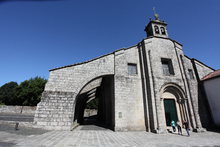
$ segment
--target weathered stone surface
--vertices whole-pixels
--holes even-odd
[[[35,116],[35,122],[38,126],[50,129],[70,129],[75,117],[79,115],[79,107],[83,107],[88,100],[98,96],[106,98],[101,99],[102,106],[99,108],[104,112],[98,112],[98,115],[102,115],[105,122],[110,121],[114,131],[141,130],[145,130],[159,133],[163,133],[167,132],[168,127],[166,123],[166,117],[164,100],[174,100],[178,118],[181,123],[186,119],[189,123],[191,128],[199,130],[202,127],[200,119],[201,115],[199,107],[203,105],[199,105],[201,96],[200,91],[199,82],[202,77],[214,70],[209,67],[196,60],[186,57],[183,52],[182,45],[175,41],[168,38],[166,26],[163,21],[159,25],[164,25],[166,33],[165,35],[151,35],[133,47],[118,50],[112,53],[92,60],[84,63],[63,67],[51,70],[49,79],[46,85],[44,93],[42,95],[42,101],[38,104]],[[165,59],[170,62],[168,68],[174,72],[169,75],[165,75],[163,71],[164,69],[162,62]],[[128,64],[135,65],[138,73],[131,75],[128,71]],[[189,75],[189,70],[192,70],[193,79]],[[78,106],[76,112],[76,106],[81,99],[80,106]],[[109,80],[113,77],[113,81]]]
[[[4,105],[0,106],[0,113],[5,113],[16,114],[20,113],[21,114],[28,114],[30,115],[35,114],[36,106],[9,106]]]

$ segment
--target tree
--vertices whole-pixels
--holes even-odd
[[[98,111],[98,105],[99,99],[97,97],[93,99],[87,103],[86,108],[87,109],[97,109]]]
[[[20,105],[25,106],[23,105],[30,106],[36,106],[40,101],[41,95],[44,89],[47,80],[40,77],[36,77],[28,80],[26,80],[19,85],[15,82],[11,82],[7,83],[0,87],[0,104],[11,105]]]
[[[14,104],[14,99],[16,99],[16,97],[15,93],[16,89],[18,86],[18,84],[17,83],[12,81],[13,82],[9,82],[0,87],[0,102],[1,104],[12,105]]]
[[[36,106],[40,101],[41,95],[44,89],[45,85],[47,81],[47,80],[40,77],[36,77],[28,80],[26,80],[19,85],[16,89],[16,101],[17,105],[28,106]]]

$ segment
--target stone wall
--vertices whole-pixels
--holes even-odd
[[[45,91],[57,91],[72,92],[79,93],[79,92],[82,88],[82,87],[95,78],[105,75],[109,75],[114,74],[114,56],[115,55],[111,54],[110,55],[104,56],[85,63],[73,65],[74,66],[69,66],[62,68],[55,69],[50,71],[50,73],[48,81],[45,87]]]
[[[207,99],[205,91],[203,86],[201,80],[204,76],[214,71],[215,70],[211,68],[206,65],[195,59],[191,59],[192,64],[194,67],[194,69],[197,81],[198,81],[198,91],[197,96],[198,94],[198,100],[196,101],[196,105],[199,105],[196,108],[199,114],[201,121],[203,127],[208,128],[211,124],[212,126],[212,121],[211,114]]]
[[[35,114],[36,106],[7,106],[3,105],[1,106],[0,107],[0,113],[11,113],[15,114],[13,113],[17,114],[19,113],[22,114],[33,115]]]
[[[76,93],[66,92],[44,91],[41,98],[41,102],[38,105],[35,115],[34,121],[38,127],[39,126],[40,126],[46,129],[53,130],[70,130],[71,126],[73,122],[74,106],[74,98],[76,97]]]
[[[97,115],[97,110],[95,109],[85,109],[84,112],[84,117],[88,117],[92,116]]]
[[[116,131],[137,130],[146,130],[145,125],[144,108],[143,101],[141,77],[140,65],[138,48],[136,46],[125,50],[116,51],[115,54],[115,129]],[[132,63],[137,65],[137,75],[129,75],[128,72],[128,63]]]
[[[152,109],[152,113],[149,115],[155,115],[154,122],[154,127],[150,129],[153,131],[157,131],[159,133],[166,132],[165,114],[163,106],[163,102],[161,98],[161,89],[165,86],[170,83],[175,84],[179,86],[184,90],[184,88],[181,69],[178,56],[183,53],[181,48],[176,49],[175,46],[175,42],[172,41],[168,39],[158,38],[152,38],[145,40],[146,57],[147,57],[149,61],[148,61],[150,84],[151,94],[151,101],[153,104]],[[161,59],[163,58],[172,60],[173,69],[174,71],[174,75],[166,76],[164,76],[163,71]]]
[[[198,97],[199,99],[198,92],[198,81],[196,79],[195,71],[191,61],[192,60],[184,56],[181,56],[181,61],[183,65],[186,84],[185,85],[187,89],[188,95],[188,101],[189,107],[188,105],[190,112],[189,110],[189,115],[192,117],[189,117],[191,127],[194,128],[201,128],[200,117],[199,118],[198,103]],[[193,74],[193,78],[190,78],[189,71],[190,70],[192,70]]]
[[[104,104],[111,103],[111,107],[107,107],[112,110],[107,111],[103,108],[103,114],[107,120],[111,120],[113,129],[117,131],[136,130],[145,130],[157,132],[166,132],[167,128],[166,124],[165,113],[162,95],[162,89],[171,84],[179,88],[182,93],[182,99],[184,102],[184,109],[186,117],[190,122],[190,126],[193,128],[200,128],[200,124],[199,109],[198,80],[194,79],[190,79],[188,69],[194,69],[192,74],[200,79],[212,70],[199,62],[192,64],[192,60],[184,56],[181,44],[168,38],[154,37],[149,37],[137,45],[126,49],[120,49],[111,54],[94,59],[90,61],[79,64],[63,67],[51,70],[49,78],[42,96],[42,100],[38,105],[34,120],[37,125],[48,129],[59,130],[69,130],[73,122],[76,102],[76,98],[80,98],[78,95],[82,92],[88,91],[89,89],[100,86],[100,82],[96,79],[111,75],[112,81],[109,86],[112,87],[110,94],[106,92],[102,93],[105,97],[109,97],[102,103]],[[171,59],[173,67],[174,73],[168,76],[164,75],[161,60],[162,58]],[[137,65],[137,74],[133,75],[129,75],[128,70],[128,65],[129,63]],[[104,86],[105,90],[110,88]],[[106,115],[111,113],[111,116]]]
[[[195,67],[196,65],[196,70],[198,71],[198,75],[200,80],[205,76],[214,71],[213,69],[200,62],[199,61],[194,59]]]
[[[68,67],[58,68],[50,71],[50,75],[44,91],[42,95],[42,101],[38,104],[35,116],[34,122],[40,127],[53,130],[70,130],[73,123],[76,99],[77,95],[80,93],[81,89],[87,85],[90,82],[96,78],[106,75],[114,75],[114,55],[110,54],[81,64],[66,66]]]

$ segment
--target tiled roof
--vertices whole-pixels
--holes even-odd
[[[202,78],[203,81],[206,80],[218,77],[220,76],[220,70],[216,70],[216,71],[210,73]]]

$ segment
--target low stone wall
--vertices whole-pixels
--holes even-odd
[[[84,112],[84,117],[89,117],[90,116],[97,115],[97,110],[95,109],[85,109]]]
[[[0,106],[0,113],[11,113],[16,114],[20,113],[29,115],[33,115],[35,114],[36,106],[8,106],[2,105],[4,106]]]

